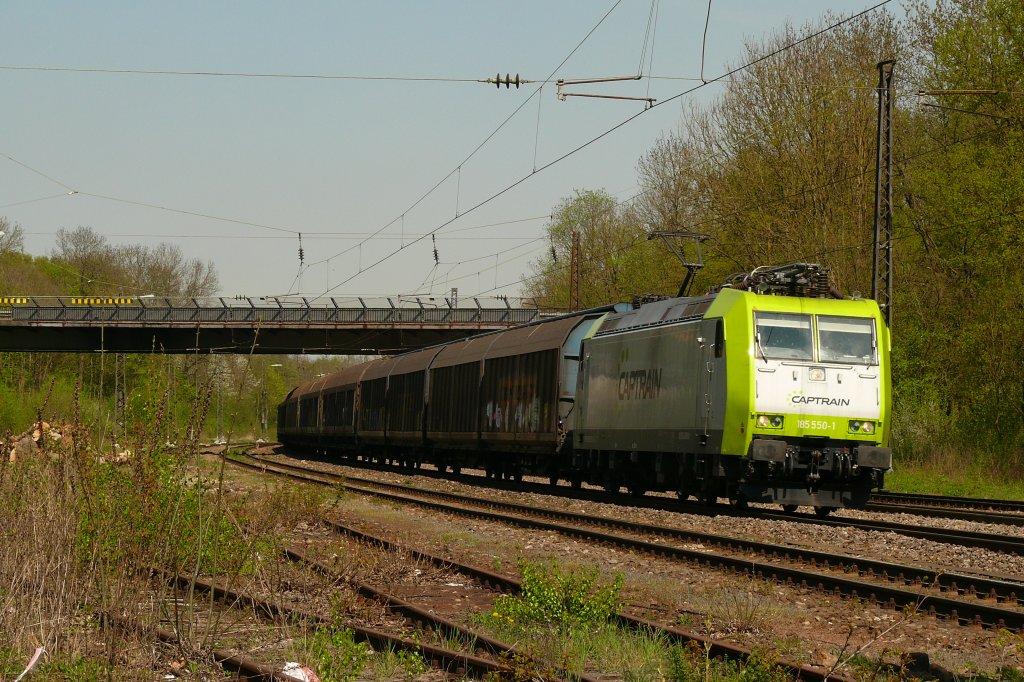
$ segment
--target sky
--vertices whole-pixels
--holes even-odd
[[[24,229],[26,253],[50,255],[58,229],[89,226],[112,244],[176,244],[187,257],[214,263],[224,296],[448,296],[520,296],[531,262],[549,253],[544,231],[554,206],[578,190],[604,190],[623,202],[638,194],[636,163],[660,138],[677,130],[684,114],[721,93],[721,84],[700,85],[744,62],[744,42],[764,40],[788,21],[799,28],[827,12],[846,17],[877,4],[872,0],[711,0],[677,0],[525,1],[506,3],[461,0],[349,2],[130,1],[61,2],[3,0],[0,11],[0,214]],[[656,98],[651,109],[644,102],[572,97],[559,102],[553,80],[638,75],[642,80],[566,87],[567,92]],[[475,82],[499,73],[532,81],[516,89]],[[878,76],[870,64],[864,78],[873,85]],[[123,294],[164,293],[135,291],[126,281]]]

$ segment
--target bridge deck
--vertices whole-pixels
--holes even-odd
[[[0,351],[219,353],[277,353],[360,354],[397,352],[462,338],[485,331],[500,329],[530,322],[541,314],[536,308],[500,307],[476,307],[432,306],[415,299],[400,306],[370,307],[359,298],[360,307],[344,307],[329,299],[331,305],[315,304],[305,299],[168,299],[55,297],[0,298]]]

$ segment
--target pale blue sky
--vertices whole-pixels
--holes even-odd
[[[508,91],[477,83],[374,81],[89,73],[0,69],[0,214],[23,225],[28,253],[49,254],[58,228],[89,225],[114,243],[177,243],[188,256],[215,262],[225,295],[318,294],[328,290],[335,296],[445,293],[455,285],[462,295],[519,294],[517,282],[547,247],[540,238],[552,206],[575,189],[604,189],[625,201],[636,193],[636,161],[662,135],[675,129],[690,103],[714,96],[717,85],[651,110],[593,145],[532,177],[478,210],[466,210],[643,109],[642,103],[574,98],[557,102],[553,84],[545,87],[456,173],[413,209],[412,204],[468,157],[500,123],[535,92],[536,84]],[[615,4],[614,0],[598,2],[189,2],[0,2],[0,66],[477,79],[510,72],[532,80],[545,79]],[[708,79],[741,62],[744,39],[762,39],[788,20],[799,26],[828,11],[845,16],[876,4],[870,0],[713,1],[704,70]],[[635,75],[640,63],[652,0],[622,0],[554,78]],[[655,76],[698,77],[707,1],[659,0],[652,71]],[[577,87],[576,91],[668,98],[695,85],[691,80],[657,80]],[[370,268],[400,246],[451,221],[435,233],[441,265],[435,268],[429,237]],[[298,280],[298,232],[302,232],[307,265]],[[191,214],[204,214],[278,229],[227,222]],[[865,65],[865,83],[874,84],[874,65]],[[355,245],[405,213],[377,237]],[[179,213],[124,202],[164,206]]]

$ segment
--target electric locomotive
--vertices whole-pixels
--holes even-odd
[[[493,476],[541,475],[579,485],[586,482],[614,491],[668,491],[712,501],[725,496],[740,506],[750,501],[778,503],[788,510],[807,504],[823,514],[837,507],[861,507],[891,467],[890,429],[889,333],[874,300],[836,298],[827,281],[827,272],[813,265],[795,264],[746,274],[703,296],[671,298],[633,305],[622,304],[577,313],[358,365],[294,389],[279,407],[278,439],[285,444],[340,456],[391,461],[414,467],[426,461],[443,470],[477,466]]]
[[[607,316],[595,334],[584,342],[573,434],[574,466],[589,482],[615,489],[624,484],[634,492],[669,490],[710,500],[723,496],[740,505],[750,501],[780,503],[787,511],[808,504],[824,515],[834,508],[864,506],[872,488],[881,487],[892,460],[888,442],[890,425],[889,334],[874,300],[831,298],[825,273],[803,263],[754,273],[704,297],[668,299]]]

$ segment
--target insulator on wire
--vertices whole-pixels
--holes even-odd
[[[498,89],[503,83],[508,90],[513,84],[518,90],[523,81],[520,79],[520,75],[517,73],[514,79],[507,72],[503,80],[499,71],[496,75],[493,81]],[[487,82],[491,82],[489,78]]]
[[[558,259],[553,237],[550,237],[550,250],[552,261],[553,262],[557,263]]]
[[[431,234],[432,241],[433,247],[433,254],[435,265],[439,265],[439,256],[438,251],[436,245],[436,238],[434,234]]]
[[[298,233],[299,248],[298,249],[298,257],[301,266],[304,262],[304,250],[302,246],[302,238],[301,233]]]

